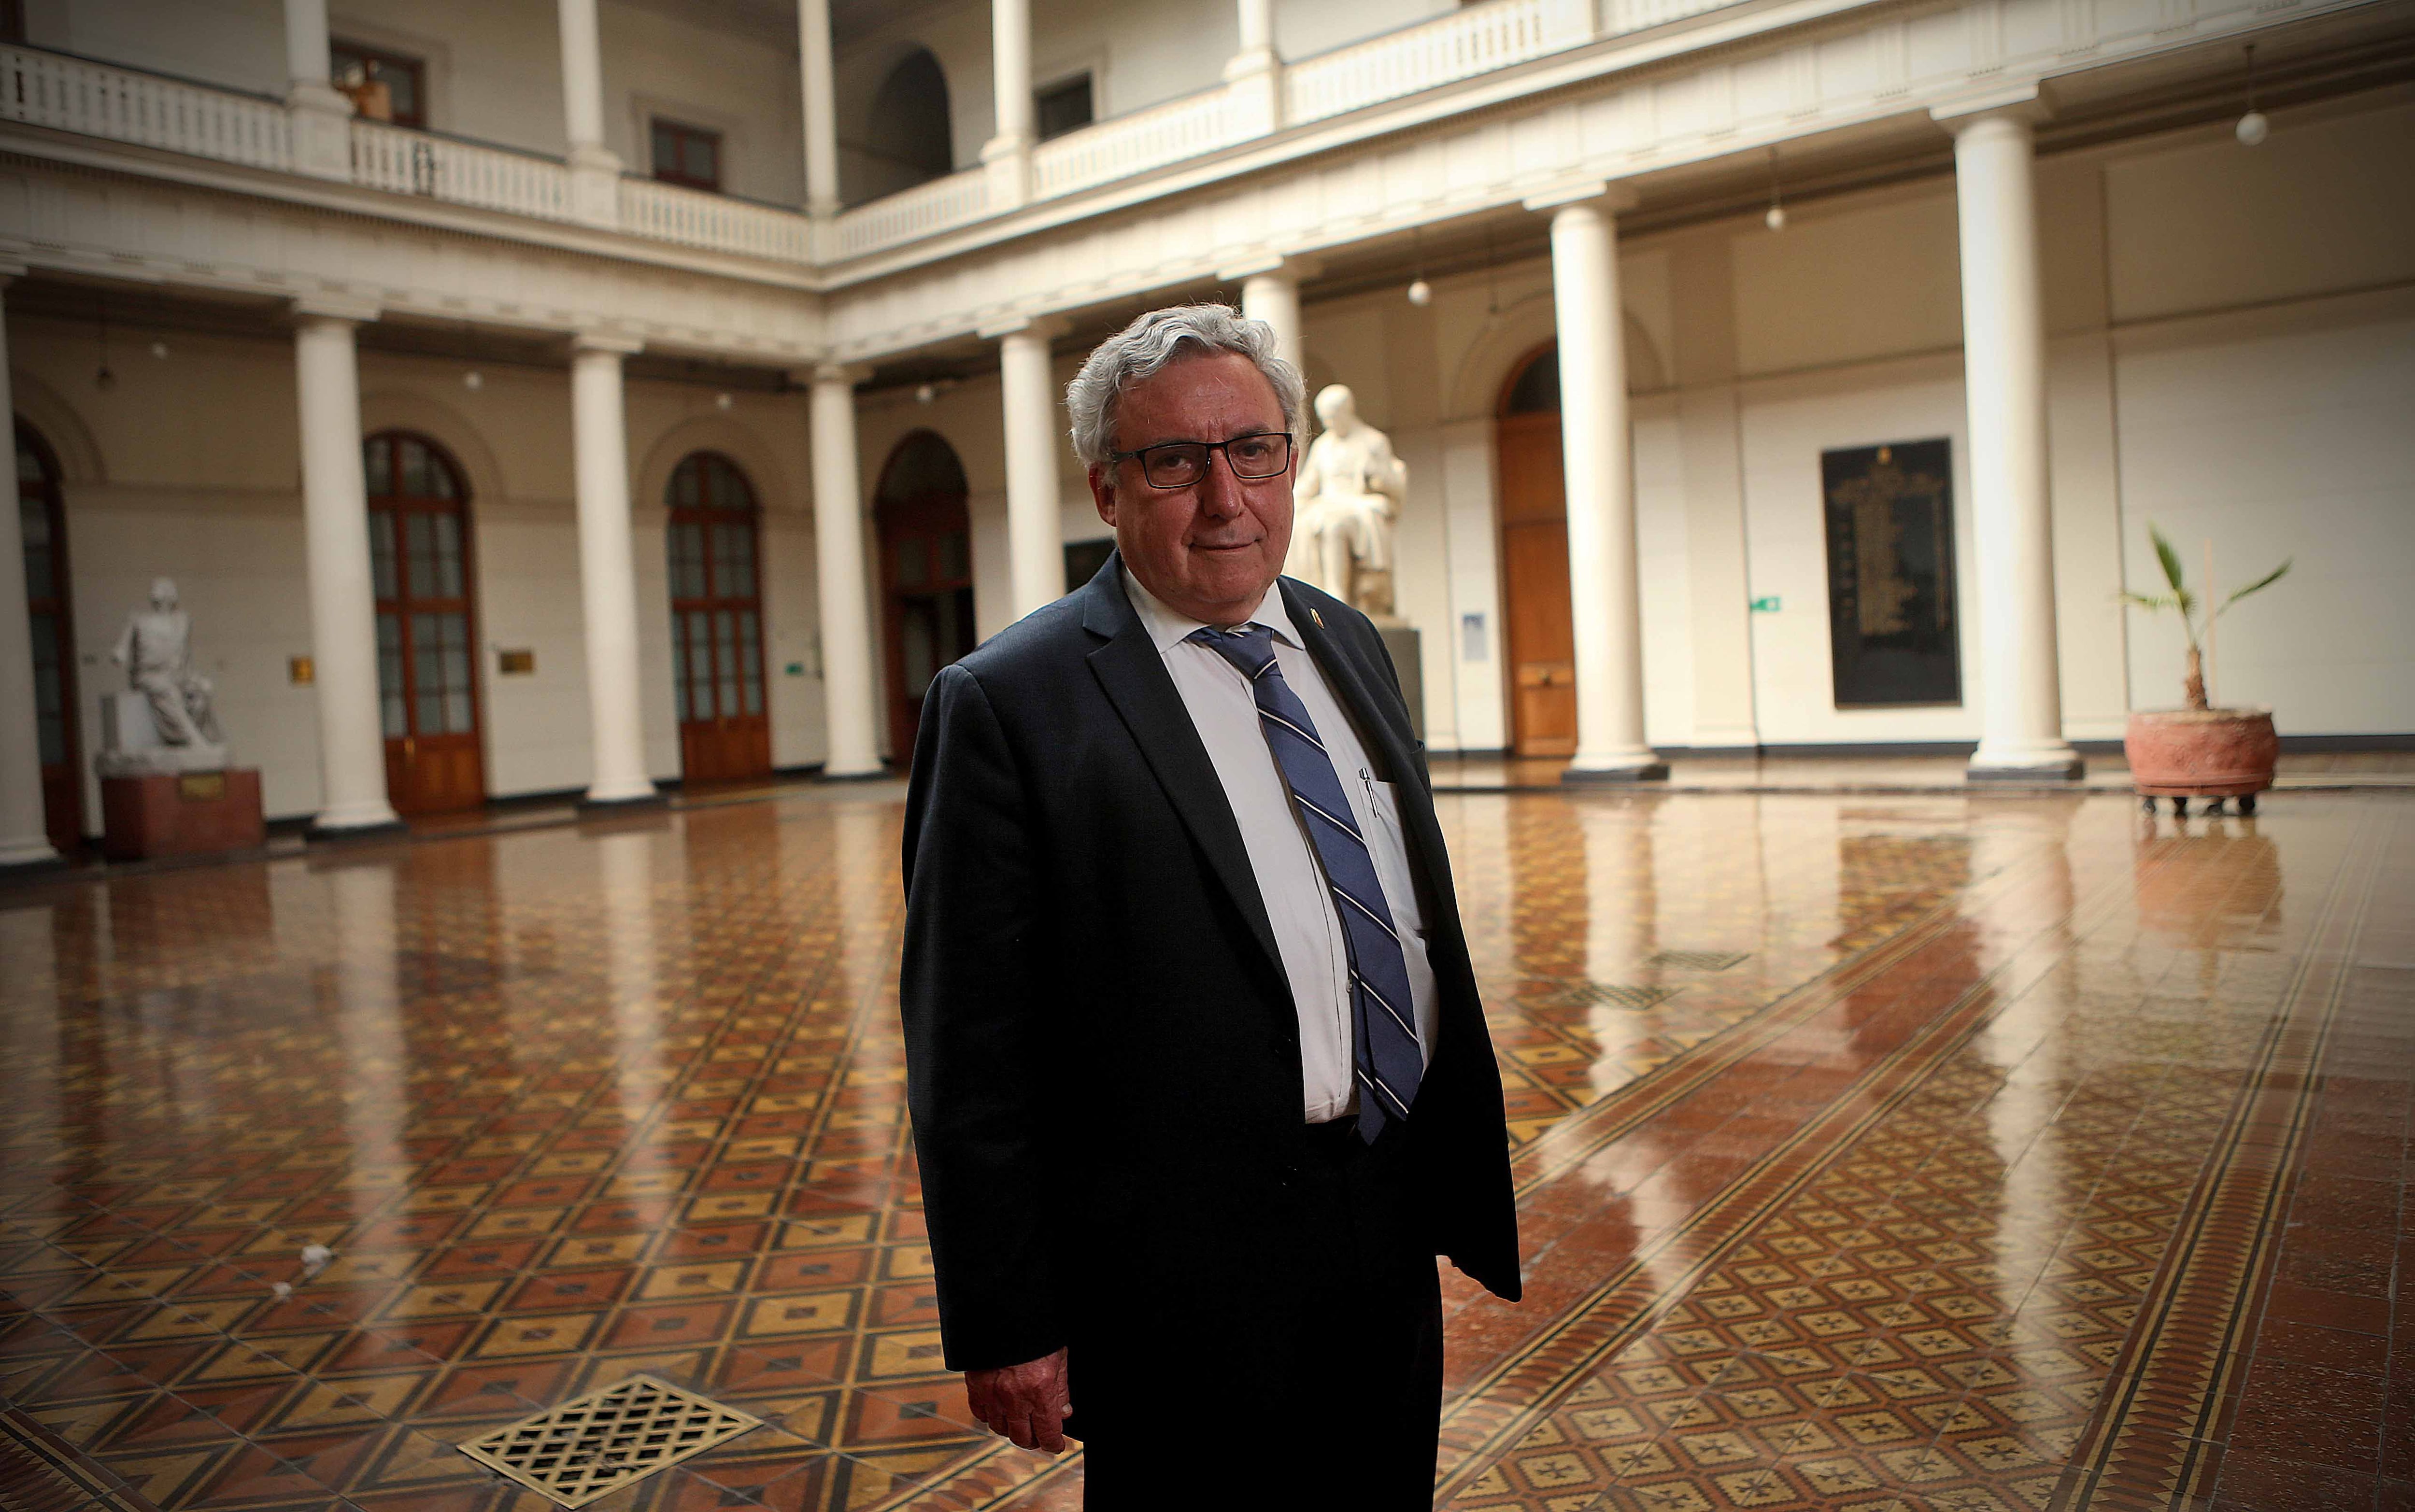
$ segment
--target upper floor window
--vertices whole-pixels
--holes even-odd
[[[1035,116],[1039,139],[1043,142],[1092,124],[1095,119],[1091,74],[1086,71],[1044,87],[1035,93]]]
[[[25,38],[22,0],[0,0],[0,42],[22,43]]]
[[[652,157],[653,175],[657,180],[715,192],[721,189],[722,163],[722,133],[655,117],[652,124]]]
[[[425,65],[422,60],[338,39],[330,45],[331,76],[336,87],[350,97],[361,117],[424,130],[427,126]]]

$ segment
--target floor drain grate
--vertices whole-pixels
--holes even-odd
[[[460,1452],[565,1507],[579,1507],[761,1426],[761,1420],[652,1377],[639,1375],[461,1444]]]
[[[1655,966],[1697,971],[1721,971],[1740,964],[1748,957],[1748,952],[1732,952],[1680,951],[1662,951],[1650,957],[1647,964]]]

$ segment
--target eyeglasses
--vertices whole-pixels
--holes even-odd
[[[1179,442],[1163,443],[1133,451],[1111,453],[1111,460],[1139,459],[1143,477],[1151,487],[1167,491],[1193,486],[1205,479],[1210,468],[1209,453],[1222,451],[1235,478],[1252,482],[1281,475],[1292,462],[1292,438],[1284,432],[1242,435],[1221,442]]]

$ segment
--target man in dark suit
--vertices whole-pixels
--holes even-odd
[[[966,1371],[973,1413],[1018,1445],[1053,1452],[1084,1442],[1089,1507],[1422,1508],[1432,1502],[1442,1362],[1437,1253],[1506,1299],[1521,1288],[1501,1092],[1418,745],[1387,651],[1363,614],[1280,573],[1288,545],[1303,386],[1264,324],[1207,305],[1151,312],[1100,346],[1067,392],[1074,442],[1118,549],[1088,586],[1010,627],[934,681],[923,707],[903,838],[908,905],[903,974],[908,1085],[949,1367]]]

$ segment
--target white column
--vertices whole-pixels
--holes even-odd
[[[1253,124],[1261,131],[1271,131],[1282,124],[1282,94],[1281,62],[1273,47],[1272,0],[1238,0],[1238,48],[1223,68],[1223,77],[1235,96],[1240,118]]]
[[[1267,322],[1276,333],[1279,354],[1305,373],[1299,290],[1300,283],[1319,272],[1319,264],[1312,259],[1295,258],[1273,258],[1218,272],[1220,280],[1228,281],[1237,277],[1242,280],[1241,307],[1244,317]]]
[[[0,421],[8,424],[9,446],[0,458],[8,463],[5,483],[0,483],[0,869],[56,862],[60,859],[47,838],[29,605],[14,457],[13,398],[8,371],[4,316],[0,316]],[[22,269],[0,272],[0,290],[5,288]]]
[[[1551,238],[1561,387],[1564,472],[1579,725],[1578,749],[1564,776],[1567,780],[1622,781],[1665,778],[1668,771],[1645,742],[1636,526],[1615,212],[1632,202],[1620,190],[1587,186],[1578,198],[1556,196],[1528,201],[1529,208],[1552,210]]]
[[[1979,583],[1981,740],[1969,766],[1972,779],[2078,778],[2084,765],[2062,736],[2048,470],[2044,325],[2036,221],[2032,127],[2021,106],[1948,119],[1956,142],[1974,562]]]
[[[608,226],[618,225],[618,181],[622,163],[606,145],[605,121],[597,0],[557,0],[562,61],[562,89],[574,217],[588,223]]]
[[[992,0],[995,134],[982,149],[982,159],[987,165],[993,209],[1020,203],[1029,198],[1029,157],[1035,135],[1031,75],[1028,0]]]
[[[623,359],[643,348],[636,339],[589,332],[573,340],[571,367],[579,567],[592,735],[592,773],[584,801],[591,806],[651,802],[659,797],[647,772],[642,727],[639,653],[622,375]]]
[[[363,460],[355,327],[378,313],[368,304],[315,298],[294,302],[300,454],[322,779],[322,804],[309,828],[313,836],[329,837],[397,826],[400,821],[388,802],[374,614],[374,591]]]
[[[857,449],[854,387],[865,376],[861,369],[825,365],[811,373],[811,445],[828,748],[823,774],[833,779],[876,775],[883,771],[879,753]]]
[[[835,127],[835,92],[829,0],[798,0],[806,209],[808,215],[824,217],[837,214],[841,201]]]
[[[1051,339],[1067,329],[1063,321],[1046,318],[987,333],[1000,335],[1012,614],[1018,619],[1063,595],[1065,591],[1058,461],[1067,442],[1059,413],[1050,352]]]
[[[297,172],[328,178],[350,178],[349,120],[354,111],[349,98],[333,88],[330,78],[331,58],[326,0],[285,0],[284,8],[289,80],[287,101],[292,135],[292,165]]]

